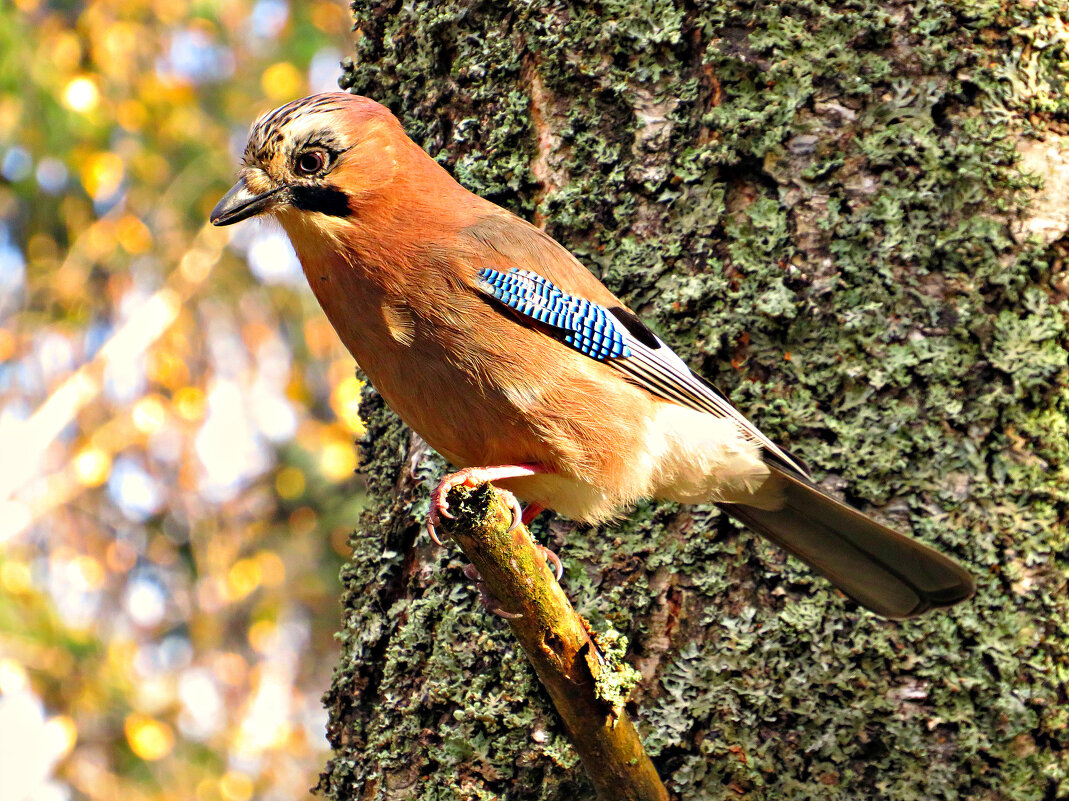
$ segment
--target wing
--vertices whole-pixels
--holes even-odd
[[[588,357],[602,362],[618,371],[627,379],[661,398],[718,417],[734,420],[744,437],[761,445],[769,458],[808,479],[808,471],[801,461],[774,443],[733,407],[720,391],[691,371],[679,357],[632,313],[621,306],[608,307],[567,293],[545,278],[528,270],[513,268],[505,272],[487,267],[479,271],[475,285],[479,291],[510,310],[527,324],[540,326],[546,333]]]

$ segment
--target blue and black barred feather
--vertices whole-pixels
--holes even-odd
[[[631,356],[631,351],[625,341],[625,333],[603,307],[586,300],[568,295],[546,279],[530,271],[511,268],[507,274],[487,267],[479,272],[480,286],[485,292],[513,310],[559,331],[561,341],[588,357],[601,361]]]

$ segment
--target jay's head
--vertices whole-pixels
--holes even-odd
[[[400,158],[408,141],[390,110],[369,99],[342,92],[332,92],[305,97],[267,113],[252,125],[238,180],[211,212],[210,221],[219,227],[267,213],[277,218],[286,228],[310,225],[327,230],[360,212],[361,206],[387,190],[398,171]]]

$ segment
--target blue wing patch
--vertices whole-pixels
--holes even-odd
[[[592,302],[568,295],[546,279],[533,272],[514,268],[505,273],[487,267],[479,272],[480,288],[500,302],[519,313],[560,331],[563,342],[587,356],[601,361],[631,356],[631,351],[624,339],[624,334],[604,308]]]

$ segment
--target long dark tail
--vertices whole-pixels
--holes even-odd
[[[774,512],[737,504],[718,504],[727,514],[799,557],[854,600],[876,613],[894,619],[909,618],[933,609],[948,607],[971,597],[975,590],[973,579],[961,566],[934,550],[894,531],[836,500],[803,479],[770,464],[774,480],[781,480],[785,505]]]

